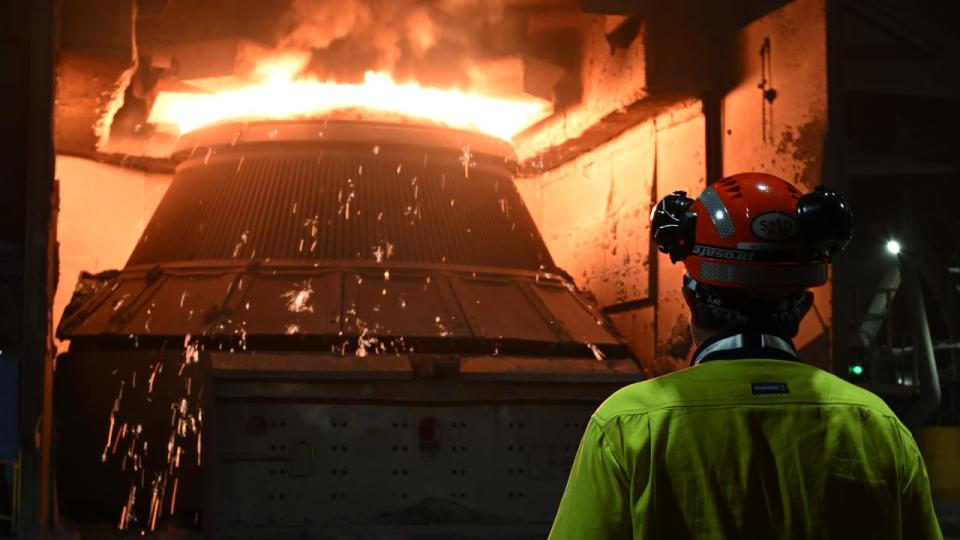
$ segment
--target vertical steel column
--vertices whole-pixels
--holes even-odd
[[[906,425],[912,429],[918,428],[936,412],[941,400],[941,390],[938,370],[935,357],[919,275],[913,261],[906,257],[901,257],[901,265],[910,313],[913,325],[914,355],[918,375],[920,390],[919,398],[905,414],[903,420]]]
[[[850,184],[845,158],[847,139],[847,86],[845,78],[844,54],[846,50],[843,31],[844,23],[844,2],[837,0],[826,0],[827,110],[828,129],[824,146],[823,173],[823,183],[849,196]],[[831,271],[832,299],[832,353],[828,368],[833,372],[847,368],[852,344],[851,334],[856,324],[857,310],[851,310],[852,297],[849,291],[857,285],[848,273],[848,254],[839,254],[833,258]],[[855,217],[858,209],[854,208]]]
[[[25,195],[25,235],[23,247],[22,360],[20,372],[20,403],[22,463],[20,537],[37,538],[48,526],[50,500],[50,434],[52,414],[52,377],[50,327],[50,312],[54,286],[55,265],[50,231],[55,225],[53,218],[54,171],[53,128],[54,49],[55,33],[53,0],[30,1],[25,23],[29,28],[26,94],[19,105],[27,109],[23,136],[26,140]]]

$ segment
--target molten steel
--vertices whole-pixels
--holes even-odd
[[[394,114],[459,128],[475,130],[507,140],[524,129],[551,113],[551,103],[534,97],[514,98],[495,97],[453,89],[426,87],[414,82],[399,83],[387,74],[368,71],[362,83],[346,84],[299,78],[304,62],[297,57],[274,60],[260,66],[255,72],[261,80],[231,89],[206,94],[171,91],[159,92],[149,118],[149,123],[171,125],[181,134],[212,123],[231,120],[287,119],[313,117],[344,110],[355,110]]]

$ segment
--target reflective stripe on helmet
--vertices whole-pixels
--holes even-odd
[[[809,286],[818,285],[826,282],[828,276],[826,263],[793,266],[785,265],[772,266],[766,265],[755,265],[733,264],[722,262],[703,261],[700,265],[699,271],[701,280],[724,284],[732,284],[744,286],[774,286],[784,284],[800,286]]]
[[[701,195],[699,199],[707,210],[710,217],[721,238],[727,238],[735,234],[736,230],[735,226],[729,212],[713,187],[708,187]]]

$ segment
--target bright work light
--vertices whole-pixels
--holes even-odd
[[[886,244],[886,248],[889,253],[893,255],[898,255],[901,250],[901,246],[899,242],[895,240],[891,239]]]

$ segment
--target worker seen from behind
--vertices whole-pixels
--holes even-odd
[[[689,368],[623,388],[606,400],[592,416],[580,445],[550,536],[551,540],[634,539],[938,539],[942,537],[933,509],[927,474],[914,438],[880,398],[827,372],[801,362],[791,341],[814,299],[808,288],[827,282],[829,257],[843,250],[852,235],[852,212],[838,193],[820,187],[807,195],[777,176],[745,172],[711,184],[696,201],[677,191],[658,203],[651,216],[653,235],[660,250],[687,267],[681,290],[691,313],[691,330],[697,347]]]

